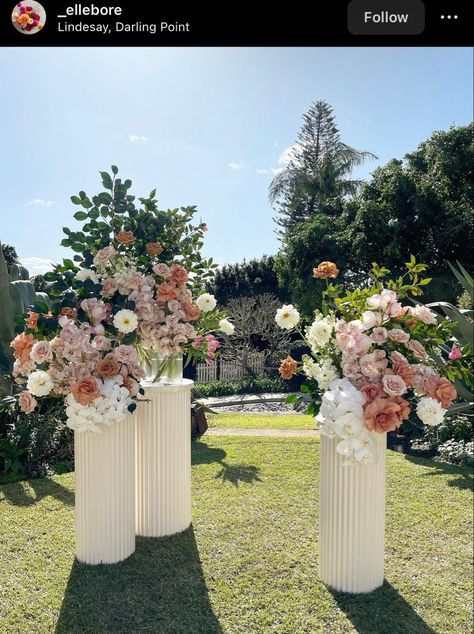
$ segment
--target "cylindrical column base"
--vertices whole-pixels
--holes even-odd
[[[321,435],[320,476],[320,531],[319,570],[320,580],[337,591],[353,593],[363,593],[370,592],[382,585],[384,578],[385,483],[386,479],[386,434],[373,433],[377,446],[378,462],[373,465],[343,465],[344,458],[335,451],[338,440]]]
[[[144,384],[145,396],[150,402],[139,405],[136,423],[136,533],[141,536],[158,537],[180,532],[189,527],[191,520],[191,404],[190,394],[193,382],[184,379],[182,385],[172,385]]]
[[[128,415],[123,422],[114,423],[110,426],[101,425],[101,433],[75,433],[75,479],[76,483],[75,502],[76,534],[76,556],[79,561],[87,564],[116,563],[125,559],[135,551],[135,537],[134,514],[135,505],[134,472],[134,430],[132,417]]]

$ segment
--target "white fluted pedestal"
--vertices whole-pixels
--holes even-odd
[[[343,466],[343,457],[336,452],[337,440],[321,435],[320,478],[320,529],[319,570],[320,580],[337,591],[353,593],[363,593],[370,592],[382,585],[384,578],[384,546],[386,471],[386,434],[376,433],[378,460],[376,465],[363,465]]]
[[[191,522],[191,389],[194,382],[183,378],[183,384],[176,385],[143,384],[145,396],[150,402],[140,404],[137,413],[136,426],[136,535],[158,537],[180,532],[188,528]]]
[[[135,551],[135,536],[134,513],[135,509],[134,468],[134,427],[132,418],[129,414],[124,421],[107,426],[101,425],[101,433],[74,433],[75,451],[75,483],[76,556],[79,561],[87,564],[116,563],[125,559]]]

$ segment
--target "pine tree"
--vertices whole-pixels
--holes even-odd
[[[288,229],[314,216],[326,202],[332,199],[357,193],[361,185],[361,181],[350,178],[352,169],[370,158],[376,158],[373,154],[356,150],[342,142],[334,117],[332,107],[325,101],[315,101],[303,116],[303,124],[297,138],[297,143],[292,149],[287,167],[272,180],[269,189],[269,200],[277,206],[278,214],[275,220],[279,228],[278,232],[281,238]]]

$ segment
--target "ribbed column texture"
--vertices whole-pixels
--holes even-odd
[[[191,429],[190,425],[192,381],[184,380],[183,384],[178,386],[156,385],[144,385],[146,399],[151,402],[139,404],[136,425],[136,535],[155,537],[173,534],[187,529],[191,522]]]
[[[76,532],[76,556],[79,561],[87,564],[116,563],[125,559],[135,551],[135,537],[134,514],[135,504],[134,473],[134,426],[130,414],[123,422],[101,427],[102,433],[75,433],[75,479],[76,483],[75,502]]]
[[[320,478],[320,530],[319,569],[320,579],[326,584],[336,590],[350,593],[363,593],[370,592],[383,584],[384,576],[385,487],[386,479],[386,434],[375,434],[379,461],[374,465],[355,465],[343,466],[343,457],[336,452],[337,439],[331,439],[321,435]]]

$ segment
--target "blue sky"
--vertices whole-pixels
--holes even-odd
[[[380,158],[359,169],[356,175],[366,177],[376,166],[412,150],[435,130],[468,123],[472,117],[472,50],[465,48],[383,48],[125,49],[17,49],[0,50],[0,83],[4,97],[0,104],[2,149],[2,199],[0,211],[0,240],[14,244],[32,274],[68,254],[60,245],[62,226],[75,226],[70,195],[82,189],[92,194],[99,190],[98,171],[117,163],[123,177],[133,179],[133,194],[142,195],[157,186],[160,205],[165,208],[197,203],[202,219],[209,224],[205,252],[221,263],[277,252],[278,245],[266,192],[274,170],[282,167],[281,154],[294,143],[304,112],[313,100],[326,99],[333,107],[343,140],[361,150],[370,150]]]

